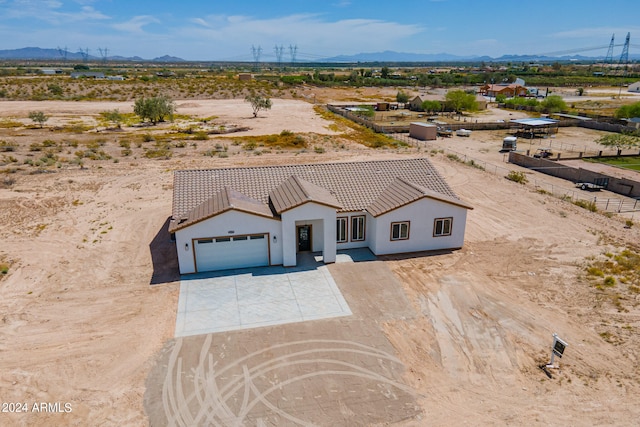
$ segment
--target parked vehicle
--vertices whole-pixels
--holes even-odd
[[[505,137],[503,140],[502,148],[501,152],[508,151],[515,151],[517,146],[517,137],[513,136],[508,136],[510,137]]]
[[[456,131],[456,135],[459,136],[464,137],[468,137],[470,136],[472,131],[470,130],[463,129],[459,129]]]
[[[536,150],[538,151],[533,155],[533,157],[538,158],[548,158],[552,156],[553,154],[552,150],[549,148],[540,148]]]
[[[586,191],[598,191],[607,187],[609,179],[607,178],[598,178],[591,182],[577,182],[575,185],[576,187]]]
[[[452,137],[453,133],[454,132],[450,129],[446,129],[441,127],[438,127],[437,130],[437,135],[443,137]]]

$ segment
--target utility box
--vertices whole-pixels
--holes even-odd
[[[416,122],[410,123],[409,130],[409,135],[410,137],[425,141],[426,140],[437,140],[437,125],[430,123],[425,123]]]
[[[515,151],[517,146],[517,137],[513,136],[508,136],[510,137],[506,137],[503,139],[502,150],[500,151]]]

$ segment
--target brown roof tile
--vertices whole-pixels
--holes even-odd
[[[297,177],[294,174],[269,193],[270,200],[278,214],[308,202],[314,202],[337,208],[343,207],[333,194],[328,190]]]
[[[470,205],[455,197],[435,192],[425,187],[420,186],[401,178],[396,178],[366,209],[372,216],[376,217],[425,197],[442,201],[470,209],[473,209]]]
[[[229,210],[236,210],[267,217],[273,217],[273,214],[268,206],[261,202],[245,195],[228,187],[224,187],[211,197],[193,208],[182,217],[174,217],[175,220],[170,223],[169,232],[174,232],[180,229],[201,221],[212,217]]]
[[[298,180],[319,187],[336,199],[339,211],[361,211],[372,205],[397,177],[430,192],[433,197],[448,200],[462,206],[469,207],[458,198],[432,165],[427,158],[411,159],[332,163],[212,169],[204,170],[177,170],[174,175],[173,218],[177,220],[186,217],[187,213],[213,196],[226,186],[268,206],[270,194],[294,175]],[[312,197],[317,196],[317,191],[306,186]]]

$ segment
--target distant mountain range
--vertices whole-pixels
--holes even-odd
[[[496,58],[488,56],[459,56],[446,53],[430,54],[409,53],[389,51],[362,53],[352,55],[342,55],[323,59],[316,62],[337,63],[399,63],[404,62],[413,63],[436,62],[541,62],[568,61],[602,61],[604,56],[591,57],[579,55],[574,55],[557,57],[536,55],[506,55]],[[60,60],[64,59],[65,52],[58,49],[44,49],[36,47],[28,47],[19,49],[0,50],[0,59],[45,60]],[[109,56],[106,59],[110,61],[125,61],[144,62],[144,61],[165,63],[186,62],[183,58],[165,55],[151,59],[144,59],[138,56],[131,57]],[[72,52],[66,51],[66,59],[74,61],[82,61],[85,54],[81,52]],[[94,62],[105,59],[87,54],[87,59]],[[629,60],[640,60],[640,55],[630,53]],[[203,58],[202,61],[210,61]]]
[[[27,47],[25,48],[4,50],[0,50],[0,59],[47,60],[61,60],[65,59],[65,52],[57,49],[45,49],[37,47]],[[165,55],[165,56],[149,59],[144,59],[138,56],[131,57],[113,56],[107,56],[106,60],[113,61],[129,61],[140,62],[144,61],[159,62],[185,62],[181,58]],[[66,60],[79,61],[84,59],[84,54],[80,52],[74,52],[66,51]],[[104,58],[86,54],[89,61],[99,61],[104,59]]]
[[[399,62],[411,62],[413,63],[422,62],[528,62],[581,61],[601,61],[605,59],[604,55],[591,57],[579,55],[570,55],[557,57],[540,55],[506,55],[496,58],[488,56],[459,56],[446,53],[430,54],[407,53],[391,51],[383,51],[385,52],[361,53],[353,55],[342,55],[324,59],[322,62],[353,63],[362,62],[386,62],[390,63]],[[636,60],[640,59],[640,55],[633,55],[629,54],[629,60]]]

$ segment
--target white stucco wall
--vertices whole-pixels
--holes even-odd
[[[373,223],[373,217],[367,212],[358,211],[356,212],[343,212],[336,215],[336,232],[337,230],[337,217],[347,217],[348,221],[347,232],[347,242],[341,243],[337,243],[337,250],[369,247],[372,240],[372,230],[374,230]],[[352,224],[351,219],[354,216],[365,216],[365,241],[351,241]],[[334,241],[337,235],[334,232]]]
[[[179,266],[181,274],[195,273],[194,257],[192,239],[207,238],[224,236],[231,237],[240,235],[269,233],[269,239],[270,261],[271,265],[279,265],[283,264],[282,247],[282,229],[280,221],[259,216],[231,210],[209,219],[200,222],[181,230],[176,231],[175,235]],[[186,251],[184,244],[188,245]],[[276,236],[277,241],[272,240]]]
[[[463,247],[466,222],[467,209],[432,199],[424,198],[378,217],[373,220],[375,229],[370,246],[371,251],[377,255],[430,250],[451,249]],[[390,240],[392,222],[410,221],[409,240]],[[446,218],[453,217],[451,236],[434,237],[434,219],[439,218]]]
[[[282,213],[281,218],[282,222],[283,246],[283,265],[288,266],[295,266],[297,262],[297,234],[296,225],[312,224],[312,250],[317,251],[323,250],[323,262],[328,263],[335,262],[336,254],[336,212],[335,208],[330,207],[309,202],[295,208]],[[322,233],[322,236],[317,236],[316,233]]]

